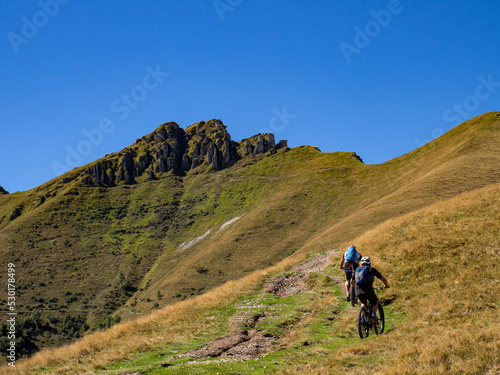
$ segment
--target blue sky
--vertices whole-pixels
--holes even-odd
[[[226,124],[233,140],[237,140],[265,131],[273,131],[278,139],[287,139],[289,146],[314,145],[326,152],[354,151],[370,164],[380,163],[408,152],[466,120],[482,113],[500,108],[500,2],[491,0],[477,2],[460,0],[452,1],[392,0],[388,1],[208,0],[151,1],[41,0],[41,1],[0,1],[0,124],[0,185],[10,192],[28,190],[53,178],[66,169],[85,164],[123,148],[167,121],[174,121],[184,128],[197,121],[219,118]]]

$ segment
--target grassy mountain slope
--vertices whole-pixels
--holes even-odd
[[[381,165],[366,165],[358,163],[346,153],[323,154],[307,147],[271,157],[249,166],[244,176],[260,179],[259,185],[268,185],[259,199],[259,206],[249,212],[221,236],[208,237],[194,246],[192,250],[191,271],[198,265],[222,272],[236,267],[238,271],[231,274],[231,278],[241,275],[241,270],[249,271],[248,265],[254,263],[256,269],[293,251],[308,241],[324,250],[358,235],[373,226],[387,219],[476,188],[500,181],[500,149],[494,146],[500,142],[498,113],[490,113],[463,124],[425,147]],[[182,267],[171,275],[163,273],[156,277],[162,280],[152,290],[163,290],[167,287],[186,283],[182,276],[186,269]],[[242,172],[235,169],[228,169],[222,173],[224,181],[229,181]],[[194,287],[203,282],[203,276],[197,278],[193,270],[188,282]],[[228,263],[227,252],[239,254],[236,263]],[[166,270],[160,257],[159,269]],[[270,258],[262,258],[258,251],[262,251]],[[250,259],[244,254],[251,254]]]
[[[323,277],[311,277],[308,282],[314,291],[276,300],[262,294],[262,282],[276,273],[282,273],[303,260],[305,255],[302,249],[277,265],[223,285],[201,296],[172,305],[149,316],[115,326],[108,331],[93,334],[65,348],[45,351],[18,365],[20,372],[38,369],[37,373],[130,373],[139,371],[144,374],[232,373],[323,374],[421,374],[496,374],[500,368],[500,340],[499,303],[495,293],[499,285],[498,272],[495,266],[500,260],[500,235],[498,231],[500,216],[500,185],[496,184],[443,201],[381,224],[352,241],[369,253],[375,265],[389,280],[392,289],[378,293],[385,305],[388,327],[386,335],[360,340],[355,329],[355,312],[345,305],[340,287],[330,283]],[[277,306],[280,316],[271,316],[256,329],[279,334],[275,339],[271,353],[261,359],[248,361],[226,361],[174,359],[176,355],[197,347],[228,332],[230,318],[242,313],[242,308],[254,313]],[[325,271],[332,276],[341,276],[335,264]]]
[[[371,174],[380,176],[380,180],[373,184],[375,189],[370,190],[373,201],[343,220],[338,222],[310,241],[312,247],[328,248],[332,243],[337,244],[345,240],[346,235],[352,238],[371,226],[389,218],[406,213],[432,203],[500,181],[500,147],[500,112],[491,112],[477,117],[458,126],[428,144],[409,153],[380,165],[370,166],[377,171]]]
[[[18,266],[19,311],[28,313],[36,309],[43,314],[83,316],[90,325],[98,326],[108,314],[117,312],[126,319],[205,292],[230,280],[235,280],[279,261],[301,248],[306,252],[316,252],[336,247],[386,220],[458,194],[500,181],[499,112],[486,114],[460,125],[424,147],[380,165],[364,165],[351,153],[322,153],[310,146],[279,150],[275,155],[243,158],[230,168],[211,172],[196,169],[183,176],[166,173],[155,180],[108,188],[84,186],[76,180],[64,183],[72,173],[80,173],[78,169],[27,192],[0,196],[0,257],[4,263],[13,262]],[[60,344],[69,338],[42,332],[41,345]],[[236,218],[240,218],[222,230],[222,225]],[[184,246],[197,238],[201,240],[188,247]]]

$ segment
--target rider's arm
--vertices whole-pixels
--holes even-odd
[[[340,269],[344,269],[344,257],[343,255],[339,265]]]
[[[387,288],[389,288],[389,285],[386,279],[384,278],[386,277],[381,277],[380,280],[384,283],[384,287]]]
[[[383,282],[385,288],[389,288],[389,285],[386,279],[382,275],[379,271],[374,268],[372,268],[372,270],[373,274]]]

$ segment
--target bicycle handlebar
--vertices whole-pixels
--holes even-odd
[[[386,288],[383,286],[379,286],[381,287],[375,287],[372,289],[377,290],[382,290]]]

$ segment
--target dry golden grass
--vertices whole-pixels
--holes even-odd
[[[353,366],[358,374],[498,374],[500,367],[500,305],[497,294],[500,289],[498,265],[500,258],[500,236],[499,232],[500,214],[500,184],[470,192],[447,201],[443,201],[400,218],[388,221],[343,246],[354,242],[363,253],[372,257],[373,265],[385,275],[392,288],[383,293],[385,298],[395,298],[393,309],[407,317],[406,321],[386,335],[341,350],[331,355],[325,363],[312,363],[304,368],[291,366],[288,373],[302,372],[308,374],[337,374],[352,373]]]

